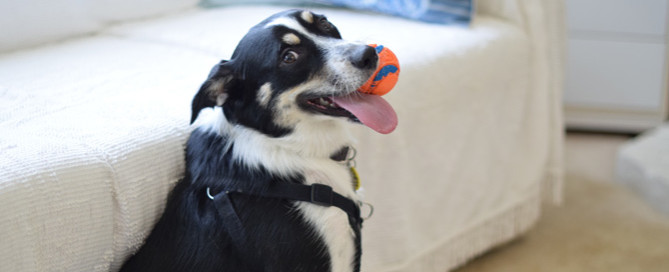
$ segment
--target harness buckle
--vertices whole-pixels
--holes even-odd
[[[333,205],[333,190],[331,186],[320,184],[311,184],[311,201],[309,202],[319,205],[328,207]]]

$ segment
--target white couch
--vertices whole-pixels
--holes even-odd
[[[189,133],[190,100],[216,61],[228,58],[239,39],[254,23],[286,7],[238,6],[205,10],[197,7],[194,0],[140,1],[25,0],[0,2],[0,73],[0,271],[115,271],[129,254],[138,248],[161,212],[168,192],[184,173],[183,147]],[[552,193],[549,197],[560,200],[562,126],[560,104],[562,79],[563,1],[505,0],[478,0],[476,17],[470,29],[427,24],[381,15],[342,10],[316,9],[336,24],[345,38],[384,44],[395,51],[403,67],[398,86],[386,96],[401,118],[398,129],[391,135],[381,135],[360,126],[355,132],[359,137],[357,164],[368,200],[377,210],[363,227],[363,271],[446,271],[528,230],[540,215],[541,191]]]

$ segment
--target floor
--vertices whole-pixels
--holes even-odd
[[[629,138],[625,136],[576,133],[569,133],[566,138],[565,160],[566,172],[564,204],[560,206],[544,204],[542,217],[532,231],[515,241],[494,250],[474,260],[455,272],[574,272],[586,271],[627,272],[664,272],[669,271],[669,217],[650,208],[640,197],[614,182],[613,171],[617,148]]]

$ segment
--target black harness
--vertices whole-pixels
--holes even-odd
[[[318,183],[310,185],[284,183],[282,184],[275,184],[265,191],[259,192],[246,191],[239,189],[225,188],[219,193],[212,196],[208,187],[207,194],[209,198],[213,200],[219,214],[235,227],[230,230],[233,237],[245,237],[244,229],[230,198],[230,194],[243,194],[262,197],[284,199],[289,200],[306,202],[326,207],[334,206],[342,210],[347,213],[350,224],[352,228],[361,228],[363,220],[360,215],[360,206],[352,200],[333,191],[332,187]],[[242,235],[233,235],[236,233]]]
[[[361,216],[360,206],[364,203],[358,203],[340,194],[333,191],[332,187],[322,184],[317,184],[308,185],[282,182],[278,182],[263,191],[257,191],[245,190],[238,188],[223,187],[221,192],[212,195],[209,188],[207,188],[207,195],[214,203],[216,209],[219,214],[226,222],[225,226],[236,247],[241,249],[248,245],[246,232],[230,197],[233,194],[241,194],[261,197],[272,198],[306,202],[326,207],[336,207],[347,213],[350,226],[357,234],[361,230],[363,219]],[[330,158],[336,161],[343,161],[347,160],[352,161],[353,158],[348,159],[349,148],[345,147]],[[370,204],[370,215],[371,216],[373,209]],[[358,234],[357,241],[358,246],[360,238]]]

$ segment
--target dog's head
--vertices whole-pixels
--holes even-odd
[[[252,28],[239,43],[229,61],[222,61],[214,67],[193,100],[191,123],[195,120],[201,109],[221,105],[226,119],[231,123],[245,126],[273,137],[281,137],[294,131],[298,126],[306,124],[327,128],[336,123],[347,121],[360,122],[382,133],[387,133],[388,127],[394,128],[397,122],[390,106],[381,97],[362,94],[356,91],[375,71],[379,59],[374,48],[363,44],[343,40],[337,28],[323,16],[301,10],[290,10],[272,16]]]

